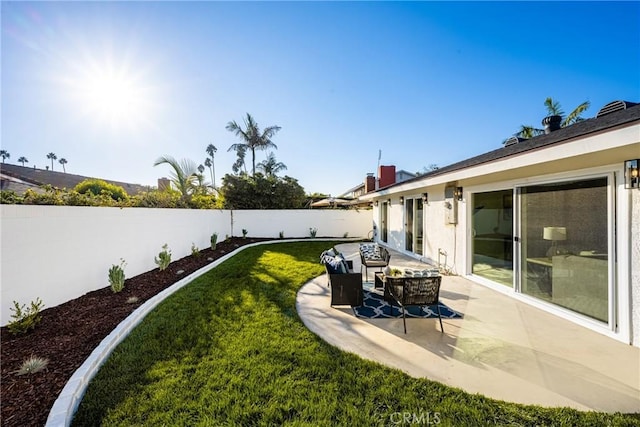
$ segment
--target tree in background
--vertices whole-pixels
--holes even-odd
[[[232,132],[244,142],[233,144],[227,151],[232,151],[247,150],[251,151],[252,157],[252,175],[255,176],[256,169],[255,154],[255,150],[265,150],[269,148],[273,148],[277,149],[277,147],[270,139],[282,128],[278,126],[271,126],[266,128],[261,132],[257,123],[248,112],[244,121],[244,129],[234,121],[229,122],[226,127],[228,131]]]
[[[66,165],[68,162],[65,158],[61,158],[59,161],[59,162],[62,166],[63,168],[63,172],[66,173],[65,163]]]
[[[10,158],[10,153],[6,150],[0,150],[0,157],[2,157],[2,163],[4,163],[6,158],[7,159]]]
[[[246,166],[245,161],[246,151],[246,147],[241,146],[236,149],[237,158],[232,167],[232,171],[236,174],[240,174],[244,172],[246,175]]]
[[[52,172],[54,170],[53,165],[54,160],[57,160],[57,157],[55,153],[51,152],[46,156],[46,158],[51,160],[51,168]]]
[[[224,208],[229,209],[295,209],[304,207],[306,199],[304,190],[298,183],[296,179],[286,176],[282,178],[274,176],[267,177],[258,172],[254,176],[226,174],[223,180],[223,184],[220,190],[224,198]]]
[[[261,162],[256,167],[263,172],[267,177],[276,176],[279,171],[287,170],[287,166],[284,163],[276,161],[275,153],[271,152],[267,155],[267,159]]]
[[[183,199],[187,201],[194,187],[194,183],[197,181],[196,164],[191,160],[187,159],[183,159],[179,162],[171,156],[163,156],[154,161],[154,167],[163,164],[168,164],[173,170],[170,175],[170,179],[180,193]]]
[[[23,168],[26,165],[24,164],[29,162],[27,158],[23,156],[21,156],[18,160],[18,162],[22,163]]]
[[[577,106],[572,112],[565,116],[565,114],[559,102],[555,101],[550,97],[545,100],[544,104],[547,110],[547,114],[550,116],[557,115],[563,118],[560,125],[562,127],[570,126],[571,125],[584,120],[581,116],[590,106],[590,102],[586,101]],[[520,130],[515,135],[516,137],[525,138],[529,138],[544,134],[544,129],[535,128],[535,127],[527,125],[521,125]]]
[[[84,194],[89,193],[95,196],[105,195],[110,197],[114,200],[119,201],[126,200],[128,196],[124,188],[115,184],[111,184],[99,179],[87,179],[75,185],[74,189],[77,193]]]
[[[215,173],[214,156],[217,151],[217,149],[213,144],[209,144],[206,149],[206,153],[210,155],[210,160],[208,157],[205,161],[205,165],[210,168],[212,183],[214,189],[215,191],[216,186],[215,177]]]

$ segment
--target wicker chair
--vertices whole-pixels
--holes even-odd
[[[331,306],[338,305],[342,305],[361,306],[363,302],[363,291],[362,278],[361,274],[353,272],[353,262],[347,259],[348,272],[344,273],[332,273],[325,263],[325,267],[329,281],[329,285],[331,289]]]
[[[405,307],[412,306],[431,306],[436,305],[442,333],[444,333],[439,304],[439,293],[442,276],[436,277],[386,277],[385,284],[385,297],[389,296],[390,306],[390,314],[395,301],[402,309],[404,329],[406,335],[406,320]]]
[[[382,247],[379,248],[380,254],[379,258],[368,259],[362,251],[360,251],[361,265],[361,274],[362,271],[363,266],[365,270],[365,280],[368,280],[368,268],[380,268],[380,272],[381,270],[389,265],[390,258],[390,254],[386,248]]]

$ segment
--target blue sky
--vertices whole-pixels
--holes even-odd
[[[10,152],[9,164],[24,156],[39,169],[51,164],[46,155],[50,152],[67,159],[66,172],[150,185],[170,171],[167,165],[152,166],[162,154],[204,163],[206,146],[212,142],[218,149],[215,160],[217,185],[236,159],[235,153],[226,151],[237,139],[224,126],[251,113],[261,127],[279,125],[283,129],[274,137],[276,158],[288,166],[287,174],[299,180],[307,192],[338,194],[362,182],[367,172],[376,172],[379,149],[382,163],[415,173],[432,164],[444,166],[497,148],[523,124],[538,126],[546,113],[543,102],[549,95],[562,104],[566,113],[585,100],[593,104],[583,117],[593,117],[604,104],[616,100],[640,102],[640,2],[109,2],[2,2],[2,77],[1,147]],[[267,153],[258,151],[255,162],[263,161]]]

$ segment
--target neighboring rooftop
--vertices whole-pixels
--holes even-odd
[[[0,171],[1,183],[0,188],[3,190],[12,190],[18,193],[23,193],[28,188],[36,188],[43,185],[48,185],[60,189],[72,189],[79,183],[87,179],[101,179],[111,184],[121,186],[131,196],[143,192],[149,191],[151,187],[142,185],[104,179],[46,170],[10,164],[0,163]]]

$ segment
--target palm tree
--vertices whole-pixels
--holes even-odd
[[[197,168],[194,161],[187,159],[183,159],[179,162],[171,156],[163,156],[154,161],[154,166],[157,166],[161,164],[168,164],[174,170],[170,175],[170,180],[176,187],[181,194],[183,199],[187,199],[188,198],[193,187],[193,184],[196,179],[196,172]]]
[[[204,172],[205,168],[201,163],[197,168],[201,175]]]
[[[191,183],[193,194],[206,195],[208,191],[208,186],[206,182],[205,183],[205,179],[204,174],[200,173],[194,175],[194,179],[192,183]],[[204,166],[203,169],[204,171]]]
[[[65,163],[66,165],[68,162],[65,158],[61,158],[59,161],[59,162],[62,166],[63,168],[63,172],[66,173]]]
[[[210,168],[211,175],[213,188],[215,189],[216,185],[215,184],[215,173],[214,156],[217,151],[217,149],[213,144],[209,144],[206,149],[207,154],[209,154],[210,158],[211,158],[207,165],[208,158],[206,162],[205,160],[205,165]]]
[[[52,172],[54,170],[53,165],[54,160],[57,160],[57,157],[55,153],[51,152],[46,156],[46,158],[51,160],[51,168]]]
[[[232,171],[237,174],[239,174],[244,168],[244,172],[246,175],[246,166],[245,162],[246,148],[245,146],[240,146],[236,149],[236,153],[238,157],[235,162],[232,166]]]
[[[547,110],[548,116],[558,116],[563,117],[559,127],[565,127],[584,120],[580,115],[589,108],[590,102],[586,101],[577,106],[571,113],[565,116],[565,114],[559,102],[555,101],[550,97],[545,100],[544,104]],[[516,137],[525,138],[529,138],[540,135],[545,133],[544,129],[535,128],[535,127],[527,125],[521,125],[520,130],[515,135]]]
[[[268,148],[278,148],[270,139],[282,128],[278,126],[271,126],[266,128],[261,132],[257,123],[248,112],[244,120],[245,130],[234,121],[228,123],[226,127],[227,131],[234,132],[244,142],[233,144],[227,151],[235,150],[237,153],[241,146],[246,150],[250,150],[252,155],[252,175],[255,175],[255,153],[256,149],[261,150],[265,150]]]
[[[282,171],[287,169],[287,167],[284,163],[276,161],[275,153],[271,152],[267,155],[267,159],[261,162],[257,165],[258,169],[262,170],[266,176],[276,176],[278,172]]]
[[[0,157],[2,157],[2,163],[6,162],[5,161],[5,159],[10,158],[10,153],[6,150],[0,150]]]
[[[29,162],[27,158],[23,156],[21,156],[18,160],[18,162],[22,163],[23,168],[24,166],[24,164]]]

